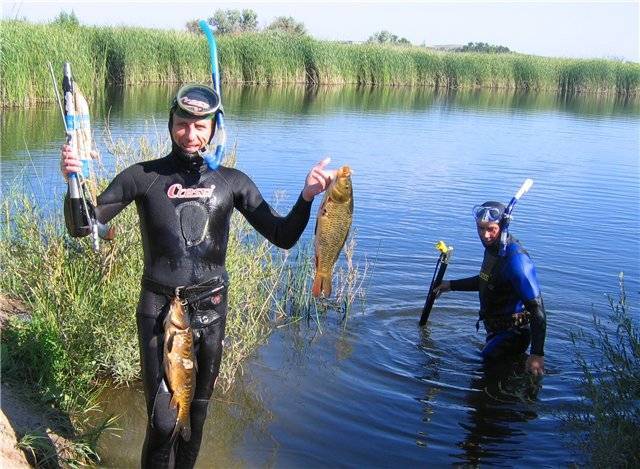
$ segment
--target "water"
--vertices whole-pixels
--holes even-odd
[[[268,200],[284,189],[280,210],[287,211],[299,193],[307,170],[325,156],[332,156],[332,167],[347,163],[354,169],[356,260],[374,263],[365,306],[351,317],[345,329],[331,314],[323,324],[299,324],[278,329],[250,362],[237,392],[212,406],[199,467],[222,466],[397,466],[437,464],[566,465],[577,460],[561,436],[559,414],[577,401],[580,372],[574,362],[568,332],[589,324],[592,312],[607,313],[606,292],[616,293],[618,272],[624,271],[630,305],[637,305],[640,288],[640,124],[639,104],[609,97],[561,99],[555,96],[473,92],[442,95],[426,89],[392,88],[369,90],[323,88],[314,92],[300,88],[227,89],[224,109],[231,142],[238,142],[238,167],[251,176]],[[534,257],[547,309],[546,375],[540,388],[525,379],[517,363],[499,370],[485,370],[478,356],[484,337],[475,330],[477,295],[455,291],[439,299],[424,332],[416,326],[438,254],[433,245],[439,238],[456,247],[447,279],[476,274],[483,254],[469,210],[486,199],[507,202],[527,176],[535,181],[532,189],[517,206],[512,230]],[[19,174],[38,175],[25,183],[50,210],[57,210],[63,186],[56,169],[61,127],[56,107],[32,112],[8,111],[2,115],[2,158],[3,188]],[[127,139],[144,134],[166,138],[166,105],[174,89],[149,87],[114,90],[93,110],[96,139],[102,142],[107,115],[112,136]],[[126,413],[124,437],[107,441],[106,466],[136,466],[144,432],[143,397],[135,389],[113,391],[111,408]],[[312,220],[301,241],[312,240]],[[112,164],[101,142],[107,165]]]

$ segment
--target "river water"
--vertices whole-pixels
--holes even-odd
[[[248,363],[236,391],[211,405],[199,467],[269,466],[284,467],[398,466],[470,464],[558,466],[580,461],[561,431],[561,414],[577,402],[580,376],[568,332],[589,326],[593,312],[604,318],[608,311],[606,293],[617,294],[619,272],[623,271],[630,305],[637,305],[640,289],[640,107],[637,101],[590,95],[563,98],[555,95],[472,92],[440,94],[429,89],[369,88],[229,88],[224,98],[230,141],[237,143],[238,167],[251,176],[268,200],[284,190],[278,206],[286,212],[297,196],[309,167],[327,155],[332,158],[331,168],[347,163],[354,169],[356,260],[371,263],[365,304],[358,304],[345,325],[331,311],[321,323],[298,323],[276,329],[269,340]],[[483,253],[470,212],[473,205],[489,200],[508,201],[526,177],[535,183],[517,206],[511,230],[530,252],[536,265],[547,310],[546,375],[540,383],[529,380],[521,371],[522,362],[487,370],[478,357],[484,334],[476,332],[477,294],[452,291],[438,300],[425,330],[416,325],[438,254],[432,245],[441,238],[456,248],[446,278],[459,278],[477,274]],[[62,129],[57,107],[28,111],[5,111],[2,116],[2,189],[22,174],[41,203],[56,211],[64,188],[56,169]],[[166,139],[166,108],[174,87],[112,89],[93,110],[94,132],[108,164],[112,164],[102,142],[108,125],[113,138],[134,139],[143,134]],[[112,391],[110,409],[123,413],[121,437],[105,440],[104,465],[112,467],[136,467],[144,433],[143,398],[137,389]],[[312,240],[313,218],[301,241]]]

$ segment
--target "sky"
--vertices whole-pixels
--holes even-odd
[[[93,0],[75,1],[3,0],[2,5],[2,18],[25,18],[32,22],[48,22],[61,11],[74,12],[82,24],[99,25],[132,25],[168,29],[183,29],[188,20],[211,17],[217,9],[251,9],[257,12],[259,25],[263,27],[279,16],[291,16],[302,22],[313,37],[320,39],[350,41],[365,41],[375,32],[386,30],[419,45],[461,45],[470,42],[482,42],[505,46],[514,51],[545,56],[618,59],[640,62],[640,0],[612,1],[569,1],[559,0],[536,2],[516,0],[487,2],[483,1],[458,1],[440,2],[425,0],[401,1],[328,1],[322,2],[307,0],[285,1],[263,1],[146,0]]]

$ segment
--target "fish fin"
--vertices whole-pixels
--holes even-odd
[[[173,393],[170,403],[170,407],[173,409],[179,408],[178,407],[178,401],[176,397],[175,393]]]
[[[325,297],[328,298],[331,296],[332,288],[332,280],[330,276],[326,277],[324,277],[322,281],[322,291]]]
[[[331,293],[331,278],[320,274],[316,273],[312,289],[312,293],[315,298],[319,298],[321,291],[325,297],[329,297]]]
[[[180,429],[180,433],[184,441],[189,441],[191,436],[191,433],[190,418],[188,418],[186,423],[183,425],[181,431]]]
[[[172,351],[173,347],[173,343],[175,335],[175,333],[166,333],[169,334],[165,342],[166,347],[165,348],[167,353],[169,353]]]
[[[170,438],[170,441],[175,441],[177,436],[181,433],[183,427],[180,425],[180,421],[178,420],[177,420],[173,431]]]
[[[318,298],[320,294],[321,290],[322,279],[320,275],[316,273],[313,284],[312,289],[312,293],[313,297]]]

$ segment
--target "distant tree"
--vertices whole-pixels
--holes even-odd
[[[306,35],[306,28],[304,23],[298,21],[291,17],[280,16],[274,19],[266,28],[268,30],[278,30],[293,34],[302,35]]]
[[[258,27],[257,14],[254,10],[250,9],[244,9],[242,12],[241,18],[242,32],[248,32],[257,31]]]
[[[508,47],[503,46],[499,46],[491,45],[487,43],[481,42],[473,43],[475,42],[469,42],[468,44],[459,48],[455,49],[455,51],[460,52],[473,52],[496,53],[506,53],[511,52]]]
[[[372,36],[370,36],[366,42],[371,43],[389,44],[396,45],[409,45],[412,43],[404,37],[399,37],[386,30],[385,30],[374,33]]]
[[[249,9],[239,10],[235,10],[229,9],[227,10],[217,9],[212,18],[208,18],[208,23],[212,25],[217,33],[222,34],[239,34],[239,33],[256,31],[258,26],[257,17],[257,13],[253,10]]]
[[[199,20],[192,20],[187,22],[185,26],[187,31],[188,32],[194,34],[200,33]]]
[[[53,24],[65,27],[76,27],[80,25],[80,22],[72,9],[71,13],[67,13],[66,11],[61,11],[58,15],[52,22]]]

